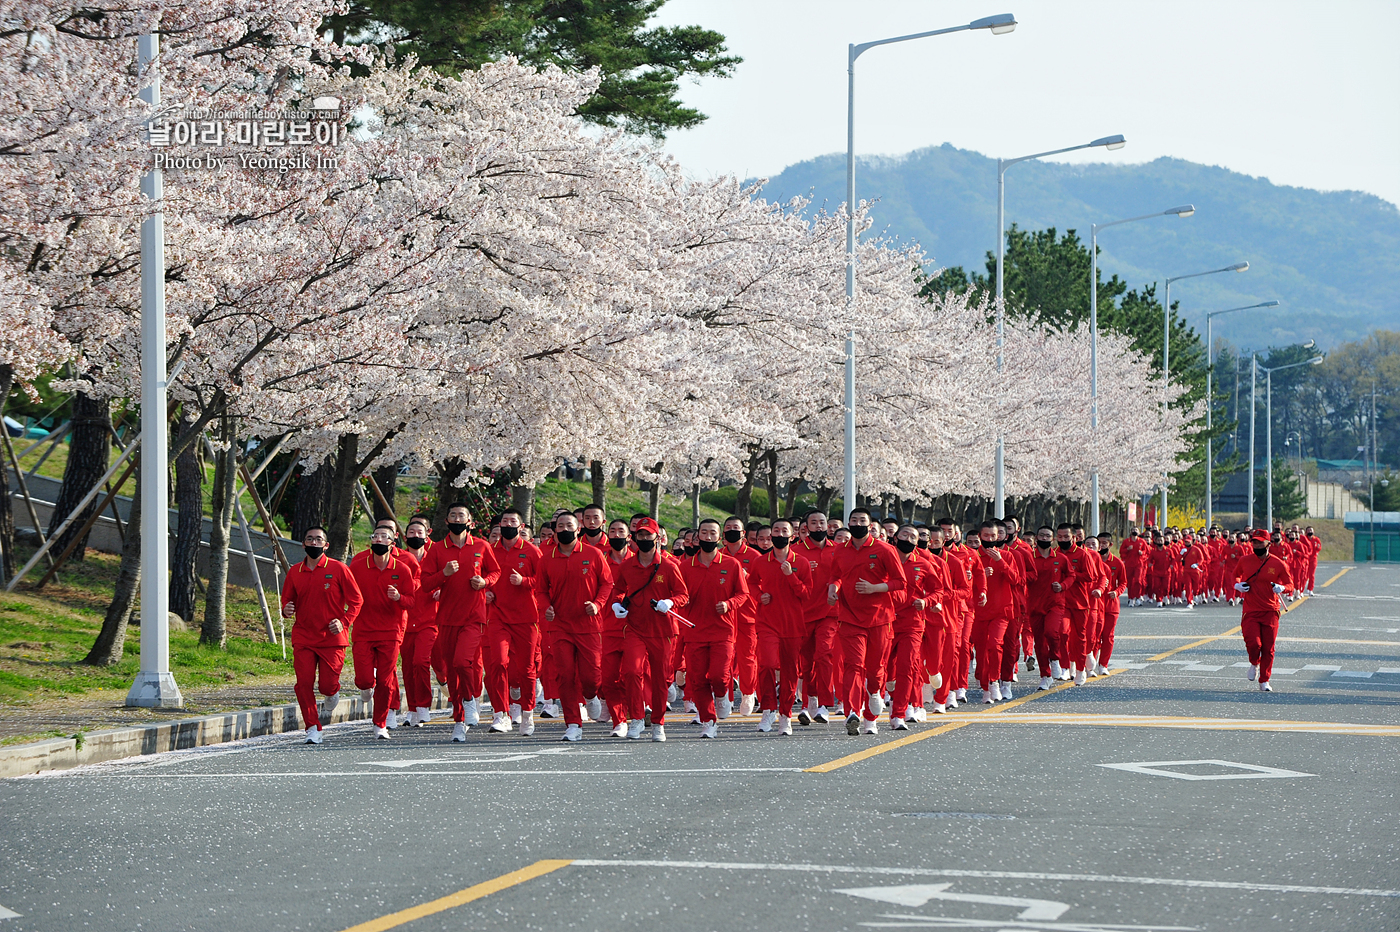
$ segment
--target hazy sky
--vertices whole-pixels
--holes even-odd
[[[857,62],[856,152],[893,155],[946,142],[992,156],[1015,157],[1122,132],[1129,144],[1116,152],[1093,150],[1060,157],[1067,161],[1145,162],[1166,155],[1224,167],[1286,185],[1367,191],[1400,205],[1400,0],[1212,0],[1114,0],[843,0],[669,0],[656,23],[702,25],[725,34],[730,49],[745,59],[733,77],[683,84],[682,97],[710,117],[700,128],[672,133],[665,147],[694,175],[772,176],[791,163],[845,149],[847,44],[962,24],[993,13],[1014,12],[1020,25],[1011,35],[965,32],[872,49]]]

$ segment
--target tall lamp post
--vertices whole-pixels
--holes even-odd
[[[1273,373],[1303,366],[1321,364],[1325,358],[1322,354],[1306,360],[1291,364],[1273,367],[1258,366],[1258,369],[1264,372],[1266,376],[1266,515],[1265,528],[1271,530],[1273,525],[1272,518],[1272,429],[1271,382]],[[1312,341],[1307,345],[1312,345]]]
[[[1249,264],[1246,260],[1223,268],[1170,277],[1165,280],[1163,371],[1164,389],[1164,411],[1169,393],[1169,361],[1171,306],[1170,292],[1172,283],[1180,280],[1225,272],[1243,272],[1249,270]],[[1161,495],[1160,516],[1160,527],[1166,529],[1168,475],[1164,469]],[[1208,344],[1208,359],[1210,350]]]
[[[1002,372],[1003,362],[1002,348],[1004,344],[1004,272],[1005,232],[1004,217],[1005,183],[1004,179],[1006,170],[1014,164],[1093,147],[1103,147],[1109,150],[1122,149],[1126,144],[1125,137],[1120,134],[1096,139],[1087,143],[1010,159],[998,159],[998,223],[996,276],[998,373]],[[1005,515],[1004,437],[998,430],[995,459],[995,518],[1002,519]],[[1098,533],[1097,522],[1093,532]]]
[[[1091,415],[1091,430],[1097,436],[1098,410],[1097,357],[1097,234],[1101,229],[1162,216],[1191,217],[1195,211],[1194,206],[1187,204],[1162,211],[1105,223],[1091,225]],[[1091,470],[1091,534],[1096,535],[1100,532],[1099,483],[1098,467],[1096,461]]]
[[[853,316],[855,299],[856,238],[854,212],[855,205],[854,102],[856,60],[862,53],[874,47],[964,31],[987,29],[995,36],[1012,32],[1018,23],[1013,15],[1008,13],[982,18],[964,25],[868,42],[848,45],[848,110],[847,191],[846,284],[846,308],[849,316]],[[845,360],[844,437],[845,455],[844,510],[846,518],[855,506],[856,490],[855,463],[855,333],[853,329],[848,335]]]
[[[1208,530],[1213,525],[1213,444],[1211,436],[1213,404],[1213,317],[1250,309],[1272,308],[1279,306],[1280,301],[1272,300],[1251,305],[1211,312],[1206,315],[1207,335],[1207,442],[1205,478],[1205,496],[1206,526]]]

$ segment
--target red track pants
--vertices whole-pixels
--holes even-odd
[[[674,654],[674,638],[650,638],[637,635],[629,629],[623,634],[622,676],[627,688],[629,720],[644,720],[647,707],[651,707],[653,724],[664,725],[668,704],[668,688],[672,678],[672,662]]]
[[[305,727],[319,727],[319,712],[315,697],[318,675],[320,693],[325,696],[336,695],[340,689],[340,676],[344,663],[344,647],[294,647],[293,652],[294,671],[296,679],[294,690]]]
[[[555,631],[551,649],[551,653],[559,681],[560,696],[565,722],[570,725],[582,725],[580,706],[586,699],[597,697],[599,690],[601,655],[600,635],[591,633],[577,634]]]
[[[372,720],[375,727],[385,727],[391,698],[398,694],[397,666],[400,645],[397,639],[368,641],[356,639],[351,646],[355,669],[354,674],[356,688],[362,690],[374,688]]]
[[[885,656],[892,633],[892,625],[880,625],[867,628],[842,621],[839,626],[838,635],[845,677],[843,694],[846,716],[859,712],[866,721],[874,721],[875,717],[868,709],[869,694],[882,692],[885,681],[884,671],[880,667],[881,660]]]
[[[1002,617],[974,621],[972,633],[976,651],[976,675],[979,686],[984,690],[988,689],[993,681],[999,680],[1002,668],[1003,650],[1010,618]]]
[[[1279,624],[1279,616],[1277,612],[1267,611],[1245,611],[1242,616],[1241,627],[1250,663],[1259,665],[1258,682],[1264,683],[1270,680],[1275,653],[1275,645]]]
[[[535,700],[537,671],[536,660],[539,644],[539,628],[533,624],[508,624],[494,620],[488,623],[484,648],[486,689],[494,712],[508,712],[510,703],[517,702],[525,709],[533,709]]]
[[[438,630],[435,626],[406,631],[400,651],[404,674],[405,692],[406,690],[409,709],[432,707],[432,657],[438,637]]]
[[[684,650],[687,673],[687,689],[696,707],[701,722],[716,722],[715,698],[729,695],[731,672],[733,666],[734,644],[732,640],[708,642],[696,642],[687,640]]]
[[[803,637],[782,637],[760,629],[757,635],[758,672],[757,685],[761,711],[775,711],[784,716],[791,714],[796,694],[799,664]]]
[[[481,650],[485,632],[485,624],[474,623],[460,626],[440,626],[438,640],[442,647],[442,654],[447,663],[447,684],[452,705],[454,722],[465,722],[465,702],[480,696],[482,685]]]

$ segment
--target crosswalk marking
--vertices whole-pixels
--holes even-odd
[[[1043,724],[1112,727],[1141,727],[1217,731],[1240,731],[1348,735],[1383,737],[1400,737],[1400,726],[1352,723],[1175,717],[1158,716],[1105,715],[1070,713],[1017,712],[996,716],[987,716],[976,719],[976,724]]]

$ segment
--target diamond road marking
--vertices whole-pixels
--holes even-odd
[[[1299,672],[1298,668],[1282,668],[1276,667],[1271,670],[1271,675],[1292,675]]]
[[[1332,677],[1357,678],[1371,678],[1374,674],[1370,672],[1354,671],[1343,671],[1339,670],[1332,673]]]
[[[1166,761],[1098,764],[1100,767],[1147,775],[1167,777],[1191,781],[1205,781],[1302,777],[1315,775],[1294,771],[1219,760],[1192,760],[1188,761]],[[1192,765],[1210,765],[1236,769],[1238,773],[1201,775],[1176,772],[1160,768]]]
[[[1324,671],[1336,672],[1341,670],[1340,665],[1315,664],[1307,664],[1302,668],[1303,670]]]
[[[1182,660],[1166,660],[1160,662],[1167,665],[1186,666],[1190,666],[1196,663],[1196,661]]]

